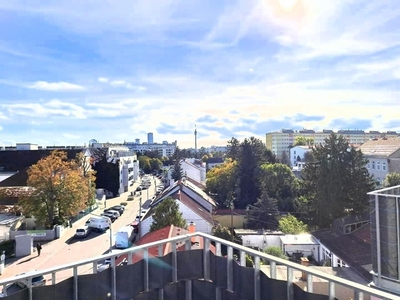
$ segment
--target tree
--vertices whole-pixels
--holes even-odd
[[[292,146],[310,146],[314,144],[314,139],[310,137],[311,138],[309,138],[302,136],[296,136],[295,139],[294,145]]]
[[[213,230],[213,235],[220,238],[230,241],[233,241],[233,237],[230,231],[227,227],[221,226],[223,225],[217,224],[219,225],[214,226],[212,232]]]
[[[262,141],[251,136],[249,139],[245,139],[240,145],[240,149],[237,161],[236,175],[237,179],[235,190],[236,204],[236,208],[246,208],[250,204],[254,204],[260,195],[259,169],[260,165],[267,162],[272,157],[266,157],[267,153],[266,148]]]
[[[160,229],[164,228],[171,225],[186,229],[187,227],[186,220],[182,217],[182,213],[179,210],[179,206],[173,198],[167,196],[161,203],[156,206],[153,218],[153,222],[151,225],[150,230],[151,232]]]
[[[264,184],[261,195],[257,202],[253,205],[249,205],[247,210],[247,214],[248,226],[252,228],[263,228],[275,230],[278,224],[276,217],[279,213],[277,204],[277,200],[269,197],[268,192]]]
[[[176,181],[180,180],[183,176],[184,174],[179,160],[178,160],[174,162],[173,168],[171,174],[172,179]]]
[[[313,150],[314,161],[307,162],[302,173],[303,181],[303,191],[310,203],[314,206],[314,221],[317,226],[322,227],[330,227],[334,219],[352,214],[356,215],[367,211],[369,207],[367,193],[374,189],[374,182],[366,168],[367,160],[361,152],[350,146],[346,139],[342,136],[332,135],[326,139],[324,145],[314,147]]]
[[[150,166],[151,172],[157,172],[161,169],[162,165],[162,161],[158,158],[150,158]]]
[[[148,174],[151,173],[151,169],[150,158],[148,156],[142,155],[138,157],[139,164],[139,168],[143,170],[143,172]]]
[[[238,159],[241,150],[240,141],[233,137],[228,141],[227,152],[226,156],[234,161]]]
[[[384,187],[390,187],[400,185],[400,173],[396,172],[390,172],[392,173],[388,173],[383,183]]]
[[[33,215],[40,223],[44,223],[46,227],[51,228],[55,223],[63,224],[66,219],[76,214],[87,206],[88,196],[92,187],[87,180],[95,181],[94,175],[88,172],[89,177],[83,177],[84,172],[81,165],[77,165],[76,160],[67,160],[67,156],[65,152],[55,150],[47,157],[40,160],[28,169],[28,179],[27,184],[34,189],[31,194],[21,198],[19,204],[25,214]]]
[[[308,232],[306,224],[299,220],[294,216],[290,214],[287,215],[287,216],[280,219],[279,222],[279,230],[286,234],[294,234],[294,235],[302,233]]]
[[[287,151],[283,151],[280,159],[280,162],[283,164],[290,166],[290,161]]]
[[[236,178],[235,173],[237,162],[235,162],[230,159],[226,159],[224,163],[213,168],[207,172],[206,177],[206,187],[205,191],[214,198],[220,207],[228,207],[232,201],[235,201],[235,188]]]
[[[298,191],[298,180],[295,176],[291,170],[287,165],[279,163],[271,164],[267,163],[260,166],[260,180],[265,187],[268,192],[269,197],[276,199],[278,202],[278,209],[281,211],[294,211],[294,203],[297,197]]]

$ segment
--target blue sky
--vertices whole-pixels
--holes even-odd
[[[0,0],[0,145],[13,145],[19,142],[37,143],[41,145],[83,145],[93,138],[101,142],[146,141],[148,132],[153,132],[155,142],[177,140],[180,148],[194,147],[193,130],[197,126],[199,146],[224,145],[232,136],[241,139],[252,136],[264,139],[265,133],[283,128],[333,129],[400,130],[399,114],[400,108],[400,6],[397,0],[242,0],[129,0],[102,1],[60,0]]]

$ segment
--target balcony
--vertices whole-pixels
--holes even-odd
[[[38,272],[44,276],[50,284],[39,287],[33,287],[29,283],[27,288],[4,299],[42,299],[80,299],[166,299],[269,299],[273,300],[294,299],[400,299],[400,297],[291,262],[284,260],[205,234],[197,232],[126,249],[119,252],[117,258],[115,253],[56,267]],[[314,295],[314,277],[326,282],[326,295]],[[336,298],[335,294],[339,286],[352,292],[352,298]],[[97,272],[98,262],[107,258],[111,258],[111,267],[101,272]],[[149,257],[149,249],[156,249],[160,256],[166,246],[171,248],[170,253],[162,257]],[[5,285],[24,278],[30,280],[33,274],[0,280],[0,285]],[[305,279],[303,288],[294,283],[294,273],[301,271]],[[287,281],[276,280],[277,268],[286,267]],[[269,261],[269,276],[261,271],[261,261]],[[202,249],[192,249],[193,241],[198,241],[203,238]],[[254,267],[246,267],[246,255],[250,255],[254,262]],[[127,265],[116,266],[122,255],[126,255]],[[227,255],[223,257],[220,251],[226,247]],[[215,255],[211,250],[211,243],[215,244]],[[239,260],[235,262],[234,253],[238,254]]]

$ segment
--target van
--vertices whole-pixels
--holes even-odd
[[[105,231],[111,227],[111,222],[110,218],[103,216],[94,216],[89,219],[88,225],[92,230],[100,232],[104,232]]]
[[[131,226],[125,226],[121,228],[120,228],[116,234],[115,241],[115,246],[117,249],[121,249],[130,247],[132,245],[132,241],[133,241],[135,237],[134,228]]]

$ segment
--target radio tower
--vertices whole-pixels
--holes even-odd
[[[196,126],[195,124],[195,129],[194,133],[195,139],[195,154],[197,154],[197,131]]]

